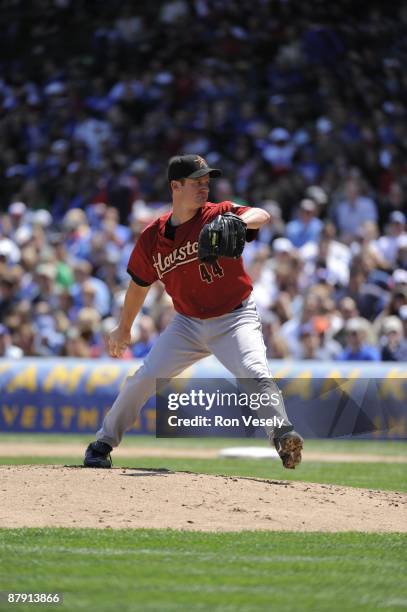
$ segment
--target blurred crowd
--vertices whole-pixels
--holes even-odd
[[[0,302],[0,356],[44,356],[99,357],[107,355],[105,340],[119,318],[128,281],[127,262],[137,236],[149,222],[168,209],[170,198],[165,171],[168,158],[176,153],[197,153],[224,170],[224,177],[212,182],[211,199],[265,207],[271,220],[244,249],[245,264],[254,284],[254,295],[262,320],[269,358],[335,360],[407,361],[407,127],[406,114],[407,8],[403,3],[299,2],[288,0],[163,0],[156,3],[71,0],[5,0],[0,7]],[[154,284],[133,327],[134,339],[124,358],[144,357],[174,314],[172,303],[159,283]]]

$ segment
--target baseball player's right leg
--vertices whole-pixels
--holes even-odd
[[[303,439],[294,429],[289,419],[285,408],[283,396],[268,367],[260,320],[253,300],[249,298],[243,307],[226,315],[208,321],[208,346],[211,351],[230,372],[237,377],[242,386],[249,395],[256,393],[258,397],[262,394],[268,395],[273,401],[264,406],[260,406],[256,412],[257,416],[273,423],[270,427],[266,426],[265,430],[271,442],[276,448],[285,468],[293,469],[300,463],[303,444]]]
[[[112,448],[118,446],[124,434],[134,423],[146,401],[154,394],[156,387],[156,380],[160,378],[170,378],[179,374],[191,364],[211,354],[201,340],[201,321],[177,314],[163,333],[159,337],[142,365],[133,376],[128,377],[123,387],[109,411],[105,417],[101,428],[96,435],[97,441],[89,445],[85,462],[88,467],[110,467],[111,463],[109,455]]]

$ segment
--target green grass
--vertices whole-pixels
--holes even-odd
[[[391,455],[407,455],[407,441],[399,440],[382,440],[348,439],[335,438],[331,439],[306,440],[306,446],[308,450],[326,452],[343,452],[359,454],[368,453]],[[121,445],[125,448],[140,447],[175,448],[219,448],[235,446],[266,446],[268,441],[260,439],[204,438],[157,439],[153,436],[142,436],[126,435]],[[91,434],[41,434],[23,433],[19,434],[5,433],[0,433],[0,456],[2,442],[9,442],[46,443],[81,444],[85,446],[94,438]]]
[[[27,592],[64,592],[63,606],[11,605],[0,602],[0,610],[46,610],[118,612],[241,612],[274,611],[278,612],[380,610],[397,612],[407,607],[407,591],[405,585],[407,535],[401,534],[245,532],[220,534],[164,530],[0,529],[0,591]],[[353,463],[329,463],[305,461],[296,471],[283,470],[279,462],[268,460],[165,458],[140,458],[116,460],[115,466],[164,468],[205,473],[340,484],[378,489],[407,491],[406,466],[401,463],[361,463],[358,456],[362,453],[382,455],[407,455],[406,442],[341,440],[314,440],[306,442],[307,449],[322,452],[346,452],[354,455]],[[81,464],[80,456],[1,458],[1,442],[15,441],[87,444],[90,436],[2,434],[0,438],[0,464]],[[261,444],[265,441],[204,439],[194,440],[159,440],[149,437],[128,437],[122,446],[209,448]]]
[[[407,456],[407,443],[403,441],[336,440],[305,440],[306,449],[310,451],[336,453],[346,453],[355,457],[352,463],[305,461],[296,471],[284,470],[278,461],[223,458],[213,459],[173,458],[138,458],[114,459],[114,466],[153,468],[164,467],[172,470],[176,470],[250,477],[307,481],[377,489],[407,491],[406,464],[380,462],[380,456]],[[83,456],[73,453],[64,457],[43,456],[39,457],[1,457],[1,442],[12,442],[42,443],[81,444],[84,450],[91,437],[84,435],[29,434],[0,434],[0,464],[14,465],[35,464],[81,464]],[[170,448],[220,448],[228,446],[267,445],[266,440],[234,439],[158,439],[148,436],[127,436],[122,443],[123,448],[143,447]],[[364,453],[379,455],[377,463],[364,463],[358,460],[358,456]]]
[[[3,606],[2,610],[60,609],[67,611],[85,610],[112,611],[174,612],[215,611],[230,612],[279,611],[312,611],[375,610],[398,611],[407,605],[407,591],[405,587],[406,557],[406,536],[399,534],[373,534],[343,533],[333,534],[307,533],[254,532],[211,534],[154,530],[124,530],[17,529],[0,531],[0,590],[19,592],[63,592],[64,604],[60,608],[52,606]]]

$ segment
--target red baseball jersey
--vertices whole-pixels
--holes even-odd
[[[134,247],[128,263],[128,272],[136,284],[147,286],[160,279],[163,283],[167,292],[172,298],[175,310],[184,315],[204,319],[220,316],[230,312],[249,296],[253,288],[250,278],[244,269],[242,258],[236,259],[221,257],[213,264],[199,262],[198,256],[198,237],[203,226],[220,214],[231,212],[241,216],[250,207],[236,206],[230,200],[217,204],[207,203],[197,211],[193,218],[182,224],[175,227],[169,226],[170,212],[160,217],[145,228]]]

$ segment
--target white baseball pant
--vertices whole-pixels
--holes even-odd
[[[128,377],[121,391],[105,417],[101,428],[97,433],[96,438],[114,447],[118,446],[126,430],[132,427],[143,406],[156,391],[156,379],[168,379],[176,376],[189,366],[212,353],[237,379],[250,379],[250,391],[260,393],[274,393],[278,390],[268,366],[260,319],[253,298],[249,297],[240,308],[222,316],[206,319],[195,318],[177,314],[165,330],[158,338],[143,364],[134,375]],[[262,418],[276,418],[283,419],[280,434],[292,428],[280,393],[281,403],[257,410],[257,415]],[[271,439],[275,434],[274,429],[265,427],[266,433]]]

